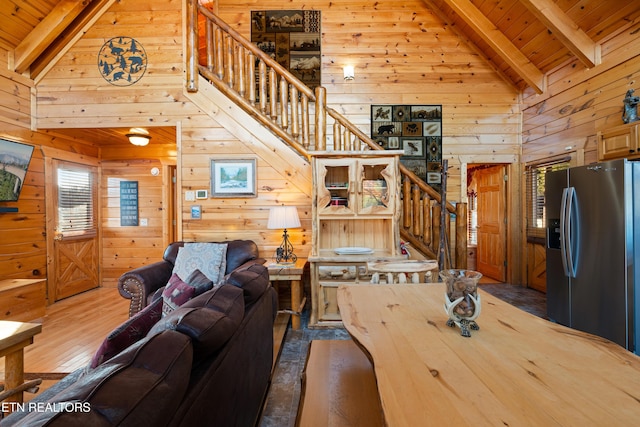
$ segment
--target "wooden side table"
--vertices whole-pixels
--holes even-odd
[[[268,268],[270,281],[289,281],[291,294],[291,310],[284,310],[292,315],[292,329],[300,329],[301,324],[300,319],[302,311],[306,302],[306,298],[303,294],[302,277],[305,266],[307,262],[307,258],[298,258],[295,264],[289,265],[283,265],[274,263],[268,264]]]
[[[0,401],[23,403],[23,391],[40,384],[42,380],[34,380],[24,383],[24,348],[33,343],[34,336],[42,331],[42,324],[9,321],[0,321],[0,357],[5,357],[5,390],[0,393]]]

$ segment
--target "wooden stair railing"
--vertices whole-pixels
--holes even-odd
[[[354,151],[383,149],[341,114],[326,105],[326,89],[320,86],[312,90],[287,70],[236,31],[196,0],[187,0],[187,32],[186,83],[188,92],[198,92],[198,76],[202,76],[259,122],[270,130],[303,157],[309,160],[311,151]],[[414,248],[432,260],[438,257],[440,238],[441,195],[401,163],[400,170],[402,177],[402,218],[401,237]],[[458,203],[455,207],[447,201],[445,208],[455,219],[455,235],[451,238],[450,221],[446,221],[447,240],[454,243],[455,253],[449,258],[456,261],[445,265],[449,268],[466,268],[467,224],[466,203]]]

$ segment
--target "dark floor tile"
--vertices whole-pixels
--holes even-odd
[[[279,360],[279,362],[273,376],[272,383],[285,384],[292,386],[300,380],[301,364],[304,363],[304,359],[300,359],[296,360]]]

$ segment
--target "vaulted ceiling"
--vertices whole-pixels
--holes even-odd
[[[432,10],[482,55],[507,80],[520,90],[529,87],[541,94],[545,90],[544,75],[571,60],[577,60],[589,69],[600,63],[601,45],[609,38],[625,30],[640,17],[640,1],[634,0],[423,0]]]
[[[423,0],[432,11],[471,46],[507,81],[520,91],[530,88],[539,93],[545,90],[545,75],[567,62],[578,61],[588,68],[600,63],[601,47],[606,40],[630,27],[640,16],[640,1],[636,0]],[[0,47],[14,53],[12,61],[14,70],[37,78],[44,68],[92,17],[96,11],[107,6],[115,0],[0,0]]]

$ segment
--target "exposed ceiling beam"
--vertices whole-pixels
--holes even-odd
[[[600,47],[562,11],[559,6],[551,0],[520,0],[527,8],[553,32],[556,36],[583,64],[589,68],[593,67],[601,62],[600,53]]]
[[[57,62],[86,31],[115,3],[120,0],[92,0],[85,8],[79,16],[47,47],[44,52],[33,61],[30,67],[30,77],[38,82],[44,74],[54,66]]]
[[[464,20],[467,25],[474,31],[506,62],[520,75],[522,79],[538,93],[542,93],[544,88],[544,74],[484,15],[468,0],[443,0],[449,7]]]
[[[21,73],[27,71],[32,63],[66,28],[82,11],[91,0],[61,0],[55,7],[24,39],[15,49],[14,60],[14,68],[16,72]]]

